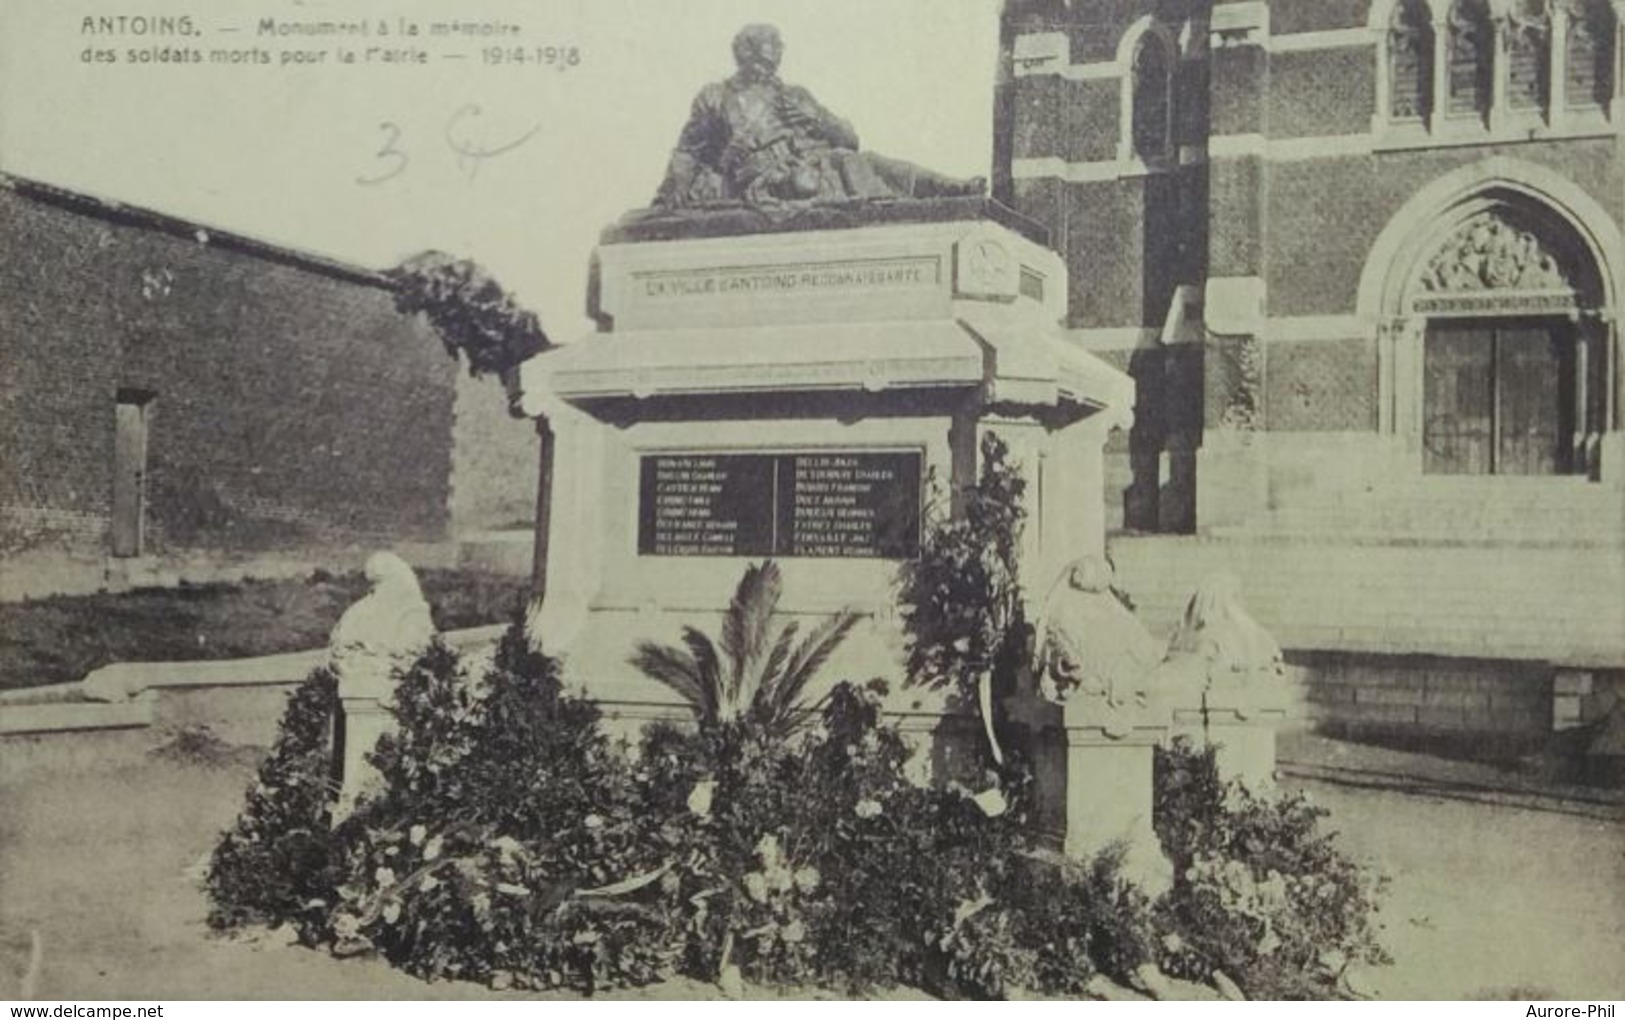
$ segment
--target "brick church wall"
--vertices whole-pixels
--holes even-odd
[[[1544,166],[1574,182],[1617,218],[1625,218],[1625,174],[1613,139],[1583,139],[1493,146],[1454,147],[1370,156],[1343,156],[1271,163],[1266,188],[1266,277],[1272,317],[1354,313],[1361,273],[1377,236],[1414,193],[1450,171],[1497,155]]]
[[[1314,31],[1361,27],[1368,23],[1371,0],[1270,0],[1271,31],[1281,35]]]
[[[1270,431],[1375,431],[1377,424],[1377,404],[1372,382],[1377,372],[1377,355],[1375,339],[1357,338],[1337,341],[1273,341],[1266,346],[1265,395],[1265,424]]]
[[[1040,95],[1049,77],[1120,86],[1118,58],[1136,20],[1153,15],[1190,45],[1175,80],[1179,164],[1123,160],[1117,106],[1094,117],[1054,112],[1042,133],[1023,132],[1020,104],[1000,104],[1001,179],[1018,210],[1048,225],[1071,267],[1073,339],[1133,374],[1139,388],[1134,432],[1108,443],[1105,498],[1119,580],[1154,631],[1172,628],[1196,579],[1219,571],[1240,576],[1248,606],[1299,665],[1312,718],[1329,730],[1366,735],[1441,738],[1517,754],[1548,741],[1560,721],[1552,706],[1565,673],[1619,674],[1624,567],[1618,540],[1622,493],[1609,478],[1502,479],[1422,477],[1405,435],[1379,432],[1379,390],[1388,379],[1400,400],[1410,393],[1379,358],[1379,309],[1361,306],[1360,286],[1378,239],[1391,223],[1420,226],[1457,196],[1411,218],[1406,205],[1444,179],[1553,181],[1558,205],[1580,192],[1617,224],[1625,221],[1625,163],[1617,130],[1619,98],[1609,125],[1582,116],[1514,134],[1515,117],[1479,135],[1442,129],[1430,137],[1376,126],[1380,36],[1369,30],[1372,0],[1267,0],[1265,7],[1230,5],[1206,40],[1193,39],[1217,9],[1156,0],[1006,1],[1013,55],[1003,96]],[[1187,283],[1208,302],[1163,342],[1170,283]],[[1053,56],[1059,31],[1071,38],[1070,68]],[[1088,126],[1086,141],[1052,137],[1069,123]],[[1246,303],[1262,281],[1261,317]]]
[[[1372,47],[1358,46],[1316,51],[1289,51],[1272,54],[1269,61],[1270,84],[1266,117],[1271,136],[1284,138],[1356,134],[1370,130],[1375,92],[1375,53]]]

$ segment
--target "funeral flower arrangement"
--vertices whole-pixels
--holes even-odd
[[[633,744],[610,737],[593,702],[566,693],[558,661],[533,652],[517,623],[491,656],[467,660],[438,642],[397,679],[393,708],[399,725],[373,752],[381,788],[335,825],[326,743],[337,701],[331,675],[315,673],[291,699],[280,735],[236,824],[220,841],[209,876],[215,926],[291,923],[305,943],[341,954],[375,953],[421,978],[478,980],[497,988],[571,988],[589,992],[689,976],[738,995],[746,983],[855,992],[904,985],[956,996],[1105,994],[1125,984],[1160,995],[1173,977],[1264,998],[1342,995],[1348,967],[1384,962],[1375,917],[1380,884],[1322,830],[1323,813],[1302,799],[1257,797],[1219,782],[1212,755],[1178,747],[1158,753],[1156,831],[1177,872],[1172,891],[1154,903],[1121,877],[1115,851],[1086,862],[1069,861],[1042,846],[1029,819],[1028,770],[1014,755],[921,785],[909,742],[882,709],[886,683],[839,683],[810,705],[805,691],[853,623],[844,613],[804,636],[773,623],[781,580],[770,562],[743,577],[717,640],[690,627],[679,646],[640,645],[632,661],[694,705],[694,725],[653,724]],[[999,670],[1004,627],[1020,626],[1012,556],[1020,483],[993,448],[973,525],[930,541],[904,592],[917,666],[936,668],[966,696]]]
[[[1005,770],[995,797],[916,786],[907,775],[908,745],[881,712],[881,689],[840,683],[796,732],[780,736],[738,721],[690,729],[656,725],[632,748],[606,736],[594,705],[563,692],[556,662],[529,652],[517,627],[477,676],[450,649],[435,646],[401,680],[396,699],[401,728],[376,753],[384,791],[329,828],[334,795],[322,750],[332,710],[331,677],[318,672],[292,699],[281,736],[240,818],[216,850],[209,881],[216,926],[286,922],[306,941],[342,954],[374,952],[420,977],[476,980],[498,987],[605,989],[688,975],[734,989],[746,982],[855,991],[905,984],[954,995],[1084,994],[1101,975],[1123,985],[1143,984],[1147,963],[1178,977],[1211,982],[1220,972],[1251,995],[1334,995],[1344,967],[1383,960],[1373,924],[1376,884],[1317,828],[1321,813],[1304,802],[1263,800],[1218,785],[1209,755],[1172,751],[1159,764],[1158,832],[1181,870],[1172,894],[1153,904],[1118,878],[1110,855],[1091,863],[1063,862],[1036,845],[1026,818],[1026,784],[1018,763]]]

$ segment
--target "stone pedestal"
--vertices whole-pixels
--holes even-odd
[[[1174,655],[1158,669],[1158,688],[1171,704],[1170,740],[1185,739],[1197,748],[1214,747],[1216,767],[1222,782],[1239,781],[1251,791],[1263,792],[1273,788],[1276,768],[1276,737],[1288,714],[1289,691],[1281,677],[1269,670],[1253,675],[1209,679],[1208,663],[1193,655]]]
[[[1034,813],[1038,829],[1069,857],[1086,861],[1118,845],[1124,849],[1123,876],[1155,898],[1170,887],[1173,868],[1163,853],[1153,827],[1155,749],[1167,741],[1170,721],[1168,706],[1159,699],[1138,694],[1119,700],[1104,695],[1076,692],[1059,705],[1039,693],[1036,679],[1028,674],[1006,702],[1007,716],[1018,732],[1033,771]]]
[[[367,760],[382,736],[395,728],[396,718],[380,700],[370,697],[341,697],[339,713],[335,719],[334,756],[340,791],[333,813],[335,823],[349,816],[363,795],[373,793],[381,781],[378,772]]]
[[[1258,677],[1256,683],[1216,684],[1207,691],[1205,708],[1206,742],[1215,748],[1215,758],[1220,778],[1225,781],[1239,781],[1251,791],[1262,792],[1273,788],[1276,768],[1276,735],[1286,716],[1285,691],[1277,676]]]
[[[366,760],[383,733],[395,727],[395,719],[389,708],[397,679],[430,645],[435,635],[431,612],[411,567],[396,554],[382,550],[369,556],[363,572],[372,590],[346,610],[330,635],[328,666],[336,676],[339,711],[335,720],[332,760],[340,786],[340,797],[334,813],[336,821],[349,815],[359,799],[379,785],[377,773]]]
[[[1124,847],[1123,876],[1155,899],[1172,885],[1172,867],[1163,853],[1153,827],[1153,751],[1167,736],[1167,712],[1150,707],[1132,710],[1113,710],[1104,721],[1096,706],[1080,701],[1067,704],[1063,714],[1065,747],[1064,850],[1068,856],[1086,860],[1120,843]]]
[[[808,630],[840,607],[854,607],[866,616],[821,673],[821,684],[881,676],[891,682],[897,712],[940,716],[948,707],[927,692],[902,689],[902,636],[894,599],[898,569],[917,552],[929,524],[955,514],[955,493],[977,477],[983,433],[997,431],[1028,480],[1029,513],[1020,554],[1035,578],[1103,545],[1102,448],[1110,429],[1127,425],[1133,402],[1133,380],[1064,340],[1059,327],[1067,308],[1065,266],[1028,225],[983,199],[960,199],[730,215],[632,219],[608,232],[594,257],[590,300],[599,331],[524,363],[512,380],[517,407],[545,421],[553,446],[550,505],[542,512],[545,590],[531,624],[533,642],[566,660],[567,681],[583,685],[611,713],[656,714],[680,706],[667,688],[639,674],[627,661],[638,641],[675,642],[683,625],[714,634],[746,565],[773,558],[783,574],[782,616]]]
[[[1208,682],[1208,668],[1204,661],[1194,655],[1170,655],[1155,670],[1153,685],[1162,695],[1170,710],[1170,724],[1168,739],[1170,743],[1183,739],[1198,748],[1207,746],[1207,732],[1205,706],[1205,693]]]

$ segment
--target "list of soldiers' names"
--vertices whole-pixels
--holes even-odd
[[[768,555],[773,545],[771,507],[774,465],[769,458],[744,455],[714,456],[650,456],[641,460],[639,552],[646,555],[704,556],[709,555]]]
[[[261,16],[238,19],[200,13],[163,15],[83,15],[79,20],[80,62],[90,66],[195,66],[300,69],[331,67],[399,68],[459,62],[476,66],[565,71],[579,66],[584,57],[578,44],[541,27],[505,20],[458,15],[435,21],[395,15],[349,19]]]
[[[697,454],[645,456],[640,466],[639,551],[644,556],[753,556],[909,558],[917,554],[920,528],[920,454],[912,453],[833,452],[802,454]]]
[[[914,455],[819,454],[787,457],[788,486],[781,473],[780,530],[784,537],[779,555],[830,557],[863,556],[904,557],[914,555],[910,535],[917,527],[918,457]]]

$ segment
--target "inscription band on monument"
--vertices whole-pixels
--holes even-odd
[[[661,556],[756,556],[907,559],[918,555],[921,525],[921,454],[917,452],[853,452],[839,451],[784,454],[646,454],[640,462],[638,554]]]
[[[931,286],[941,283],[941,260],[934,256],[909,257],[738,267],[728,267],[642,272],[633,275],[639,297],[654,299],[674,299],[741,294],[787,293],[814,290],[886,289]]]

